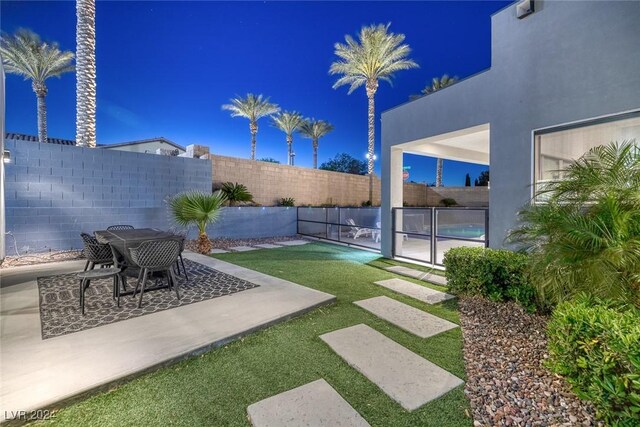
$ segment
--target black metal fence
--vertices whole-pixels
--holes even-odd
[[[380,251],[381,230],[380,225],[380,208],[316,207],[297,207],[297,232],[301,235],[363,247]]]
[[[460,246],[479,247],[487,247],[489,243],[488,238],[488,208],[450,208],[429,207],[425,208],[392,208],[392,245],[394,257],[400,257],[436,265],[442,265],[445,252],[449,249]]]
[[[488,247],[488,208],[425,207],[427,208],[392,208],[392,246],[393,256],[442,266],[445,251],[458,246]],[[297,232],[301,235],[363,247],[379,251],[381,244],[381,208],[311,207],[297,207]]]

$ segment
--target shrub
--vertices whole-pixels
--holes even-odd
[[[278,205],[280,206],[287,207],[291,207],[295,206],[295,199],[293,198],[282,198],[278,201]]]
[[[247,187],[243,184],[228,182],[224,182],[220,189],[221,193],[225,196],[230,206],[236,205],[237,203],[244,202],[252,202],[253,198],[252,194],[248,191]]]
[[[457,201],[455,199],[451,198],[443,198],[440,203],[444,206],[446,207],[450,207],[458,205]]]
[[[496,250],[485,248],[456,247],[451,249],[445,253],[444,263],[449,290],[457,294],[485,296],[497,301],[514,300],[530,311],[535,310],[536,306],[535,292],[529,282],[527,273],[528,259],[526,255],[505,250]]]
[[[584,292],[600,297],[630,302],[640,307],[640,145],[634,141],[595,147],[563,171],[563,179],[545,183],[545,188],[536,194],[539,202],[526,207],[519,214],[520,226],[510,233],[510,239],[531,255],[531,278],[539,297],[553,304],[569,300]]]
[[[577,395],[581,398],[592,401],[597,411],[597,415],[609,425],[632,426],[640,425],[640,310],[632,306],[583,294],[575,300],[558,304],[548,325],[548,345],[550,357],[546,365],[555,372],[566,377]]]
[[[209,193],[193,191],[178,194],[169,200],[169,208],[174,221],[179,225],[183,227],[188,227],[195,224],[198,227],[199,235],[197,242],[197,251],[206,255],[210,252],[212,245],[207,235],[206,230],[207,225],[214,223],[219,218],[220,209],[226,201],[225,197],[221,192]]]

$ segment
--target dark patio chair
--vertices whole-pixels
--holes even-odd
[[[121,269],[112,267],[110,268],[102,268],[95,270],[84,271],[76,274],[78,278],[81,279],[80,286],[80,306],[82,315],[85,315],[85,290],[89,287],[91,280],[113,277],[113,291],[116,296],[117,294],[117,305],[120,306],[119,295],[120,295],[119,288],[119,284],[120,280],[119,275]]]
[[[136,228],[130,225],[111,225],[113,226],[108,226],[107,229],[109,231],[128,230],[132,230]]]
[[[100,244],[96,238],[86,233],[81,233],[81,237],[84,245],[83,253],[87,260],[84,271],[91,270],[97,265],[100,265],[102,268],[113,265],[113,257],[111,249],[108,244]]]
[[[133,293],[134,298],[140,286],[140,295],[138,305],[139,309],[141,307],[146,283],[149,273],[163,273],[167,279],[169,287],[174,289],[178,300],[180,299],[177,280],[175,278],[172,267],[179,257],[181,244],[178,240],[149,240],[141,243],[138,247],[130,249],[131,258],[141,269],[142,278],[137,284]]]
[[[182,266],[182,270],[184,273],[185,278],[188,283],[189,279],[182,255],[185,249],[185,245],[187,238],[188,234],[188,230],[171,227],[169,230],[169,232],[181,238],[181,240],[179,260],[176,261],[176,269],[179,276],[180,274],[180,266]]]

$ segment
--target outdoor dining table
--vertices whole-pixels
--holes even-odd
[[[99,243],[108,244],[113,248],[115,265],[122,269],[122,276],[125,282],[126,288],[126,270],[133,268],[137,268],[137,266],[131,257],[130,249],[135,248],[145,241],[154,240],[175,240],[179,241],[183,239],[182,237],[169,232],[151,228],[139,228],[141,229],[118,230],[103,230],[95,231],[94,234]],[[145,292],[157,289],[165,289],[169,285],[164,285],[145,290]],[[134,291],[126,291],[119,295],[131,295]]]

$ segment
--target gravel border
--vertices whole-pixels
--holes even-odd
[[[579,400],[571,391],[565,380],[546,369],[542,363],[547,357],[546,317],[527,313],[523,308],[514,303],[497,303],[482,298],[462,297],[459,303],[460,316],[464,340],[464,356],[467,378],[465,393],[470,400],[475,426],[599,426],[603,424],[595,420],[595,411],[590,403]]]
[[[297,236],[277,236],[279,237],[259,238],[233,239],[223,238],[212,238],[213,248],[216,249],[229,250],[229,248],[240,246],[251,246],[259,244],[276,244],[282,241],[305,240]],[[188,240],[185,246],[187,249],[195,251],[197,246],[197,240]]]
[[[70,250],[66,251],[52,251],[50,252],[26,254],[18,256],[6,256],[4,260],[0,265],[0,269],[13,267],[35,265],[63,261],[68,261],[84,259],[82,251],[78,250]]]

